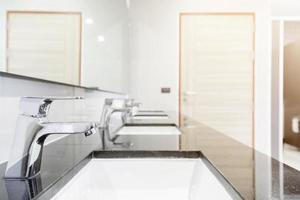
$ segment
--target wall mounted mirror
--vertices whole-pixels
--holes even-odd
[[[0,28],[0,71],[26,76],[69,84],[90,87],[97,87],[102,89],[120,92],[127,92],[128,82],[127,70],[128,72],[128,23],[127,16],[128,8],[125,0],[92,0],[87,2],[66,0],[56,1],[29,1],[6,0],[1,2]]]

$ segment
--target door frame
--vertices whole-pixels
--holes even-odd
[[[278,93],[277,97],[279,98],[278,104],[275,104],[278,110],[277,115],[272,115],[271,122],[278,120],[279,124],[278,127],[271,127],[271,133],[276,133],[271,135],[271,155],[276,159],[283,163],[284,163],[283,152],[284,127],[284,113],[285,115],[284,108],[284,22],[289,21],[296,21],[300,22],[300,16],[276,16],[271,18],[271,23],[275,22],[279,22],[279,50],[278,65],[278,69],[276,69],[278,73],[279,78],[275,79],[272,75],[272,80],[276,80],[276,82],[272,82],[272,84],[276,84],[278,88]],[[281,196],[284,196],[283,185],[284,187],[284,171],[283,164],[280,164],[277,171],[280,176],[279,177],[280,192]],[[271,40],[273,35],[272,28],[271,26]],[[272,99],[271,105],[274,106],[274,102]],[[271,59],[271,66],[273,70],[273,64]],[[273,43],[271,43],[271,51],[272,49]],[[274,85],[271,86],[274,87]]]
[[[278,71],[279,77],[277,81],[275,83],[278,88],[278,95],[279,101],[278,105],[274,105],[278,107],[278,111],[277,115],[274,116],[272,115],[271,121],[278,119],[279,123],[278,127],[271,127],[271,133],[276,133],[271,136],[271,155],[277,159],[282,162],[284,161],[283,154],[283,150],[284,128],[284,35],[285,37],[284,28],[284,22],[289,21],[296,21],[300,22],[300,16],[276,16],[271,18],[271,23],[276,22],[280,23],[279,24],[279,51],[278,64],[279,62]],[[279,128],[279,130],[274,130],[275,128]],[[271,30],[271,38],[273,32]],[[272,105],[273,107],[274,103],[272,100]],[[273,66],[273,64],[271,61],[271,66]],[[274,79],[272,76],[272,80]],[[272,87],[274,87],[273,84]]]
[[[82,69],[82,30],[83,26],[82,19],[82,13],[80,12],[59,11],[42,11],[18,10],[7,10],[6,13],[6,25],[5,23],[6,29],[6,34],[5,61],[5,71],[9,73],[8,57],[9,37],[9,30],[8,26],[9,22],[9,18],[10,14],[49,14],[47,15],[51,14],[56,15],[56,14],[65,15],[78,15],[79,17],[79,30],[80,28],[79,37],[79,49],[78,62],[79,64],[78,69],[78,73],[79,85],[81,85]]]
[[[183,69],[182,62],[182,19],[184,16],[203,15],[208,15],[206,16],[215,15],[236,16],[240,16],[247,15],[252,16],[253,20],[253,45],[252,43],[253,51],[253,60],[252,81],[252,148],[255,149],[255,107],[256,109],[255,100],[255,86],[256,86],[255,82],[256,62],[256,58],[255,54],[256,50],[256,34],[256,16],[254,12],[183,12],[179,13],[179,89],[178,102],[179,102],[178,106],[179,114],[178,118],[179,126],[180,128],[182,125],[182,101],[181,103],[182,97],[182,73]],[[179,147],[181,150],[182,144],[182,136],[180,136],[179,141]]]

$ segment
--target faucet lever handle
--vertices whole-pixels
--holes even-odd
[[[62,100],[78,100],[83,99],[83,97],[75,96],[73,97],[21,97],[20,104],[20,109],[23,115],[25,115],[38,118],[42,118],[47,116],[50,108],[50,106],[53,101]]]

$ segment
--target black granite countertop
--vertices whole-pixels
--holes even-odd
[[[185,140],[190,140],[185,136],[189,134],[196,135],[193,137],[193,142],[189,142],[189,145],[181,145],[181,150],[189,151],[200,150],[207,158],[222,174],[233,186],[241,195],[245,199],[250,200],[255,199],[259,200],[278,199],[300,199],[300,172],[276,160],[271,157],[257,151],[209,127],[199,123],[191,128],[181,128],[183,134],[181,138],[183,144]]]
[[[190,158],[194,159],[197,158],[201,158],[210,171],[214,174],[224,187],[225,189],[230,195],[234,200],[239,200],[243,199],[241,195],[235,189],[226,179],[209,161],[200,151],[94,151],[73,168],[69,170],[58,178],[55,174],[51,177],[43,176],[39,176],[30,180],[23,181],[19,180],[6,180],[2,179],[0,186],[1,186],[0,194],[2,199],[14,200],[18,200],[45,199],[50,199],[69,181],[92,159],[103,158],[107,159],[122,158],[126,159],[135,158]],[[1,172],[4,173],[5,165],[1,166]],[[52,183],[45,184],[49,179]]]
[[[181,147],[181,151],[95,151],[80,162],[73,168],[62,173],[58,174],[58,170],[53,170],[34,179],[23,181],[7,181],[2,178],[0,181],[0,200],[49,199],[61,188],[88,162],[93,158],[111,158],[162,157],[202,157],[206,159],[207,163],[216,176],[226,187],[233,194],[237,194],[234,198],[263,200],[272,199],[300,199],[300,172],[272,158],[238,142],[203,125],[199,125],[190,130],[182,129],[183,137],[188,131],[197,134],[198,140],[193,142],[193,145]],[[5,170],[5,163],[0,166],[0,176],[3,177]]]

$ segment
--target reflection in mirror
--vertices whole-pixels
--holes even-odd
[[[76,85],[80,85],[81,32],[81,13],[67,13],[45,12],[21,12],[9,11],[7,14],[7,68],[7,72],[50,80]]]
[[[124,93],[128,91],[128,28],[127,5],[125,0],[93,0],[86,2],[68,0],[54,1],[48,0],[41,2],[33,0],[25,1],[5,0],[1,2],[1,9],[2,14],[0,17],[0,44],[2,48],[0,50],[0,71],[64,83],[89,87],[96,87],[101,89]]]

